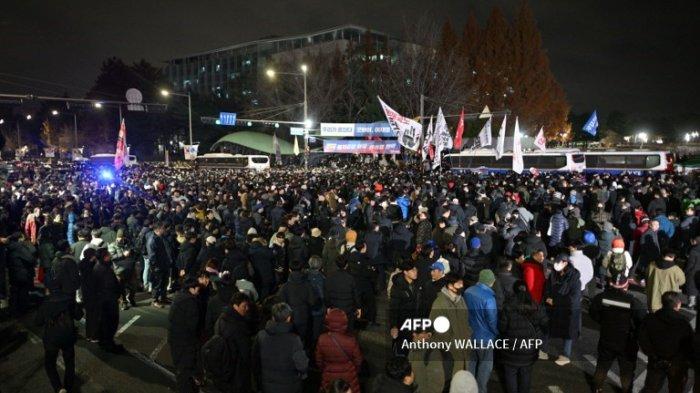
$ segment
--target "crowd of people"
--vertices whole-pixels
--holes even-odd
[[[658,392],[667,380],[670,393],[682,392],[688,383],[689,367],[699,368],[700,338],[680,308],[697,309],[700,280],[700,181],[697,177],[674,175],[493,174],[426,172],[416,165],[330,164],[309,170],[281,168],[261,172],[178,169],[148,165],[126,169],[114,181],[102,179],[97,171],[65,164],[50,166],[29,162],[16,165],[15,176],[0,189],[0,298],[13,316],[21,316],[38,306],[36,321],[44,326],[45,368],[55,392],[70,392],[74,384],[76,321],[85,317],[85,339],[110,352],[121,353],[125,348],[114,341],[120,310],[136,307],[168,308],[168,342],[176,372],[177,392],[196,392],[203,386],[223,392],[487,392],[495,372],[506,393],[528,393],[537,359],[552,359],[559,367],[571,363],[581,331],[584,310],[601,326],[593,390],[602,391],[610,367],[617,360],[623,392],[631,392],[639,348],[649,357],[644,392]],[[367,364],[357,333],[364,329],[379,331],[386,339],[385,364]],[[447,331],[405,322],[446,317],[450,325]],[[470,340],[473,347],[431,350],[434,344]],[[503,350],[492,343],[503,340],[542,343]],[[55,367],[60,352],[67,370],[62,380]],[[150,294],[149,306],[135,298],[141,291]]]

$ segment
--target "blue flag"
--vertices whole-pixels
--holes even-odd
[[[599,125],[597,117],[597,111],[594,110],[594,111],[583,127],[583,131],[588,132],[591,136],[595,136],[597,133],[597,129]]]

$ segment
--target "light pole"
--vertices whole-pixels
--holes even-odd
[[[189,144],[192,145],[193,143],[192,119],[192,117],[191,95],[189,91],[187,94],[172,92],[164,89],[160,91],[162,96],[167,97],[171,95],[183,97],[187,97],[188,101],[188,109],[189,129]]]
[[[266,75],[272,80],[277,74],[284,75],[301,76],[303,79],[303,109],[304,141],[304,164],[305,168],[308,168],[308,160],[309,148],[308,144],[309,134],[309,129],[313,125],[311,121],[308,117],[308,107],[307,84],[308,65],[302,64],[300,67],[301,72],[278,72],[272,69],[266,70]]]

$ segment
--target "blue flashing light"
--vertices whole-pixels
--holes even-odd
[[[99,180],[105,182],[112,182],[114,179],[114,172],[111,170],[106,168],[102,168],[99,173]]]

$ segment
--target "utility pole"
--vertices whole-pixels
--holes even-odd
[[[309,134],[307,122],[308,116],[308,111],[307,88],[307,75],[306,71],[301,72],[303,75],[304,103],[303,107],[304,111],[304,120],[303,118],[304,126],[304,139],[305,143],[304,145],[305,169],[308,169],[309,148],[308,144]]]
[[[19,149],[21,145],[20,132],[19,119],[16,124],[17,134],[17,148]]]
[[[424,117],[425,101],[425,97],[421,92],[420,99],[420,122],[422,129],[424,126],[423,121]],[[424,143],[426,135],[424,130],[422,130],[422,136],[421,134],[422,139],[422,143]]]

